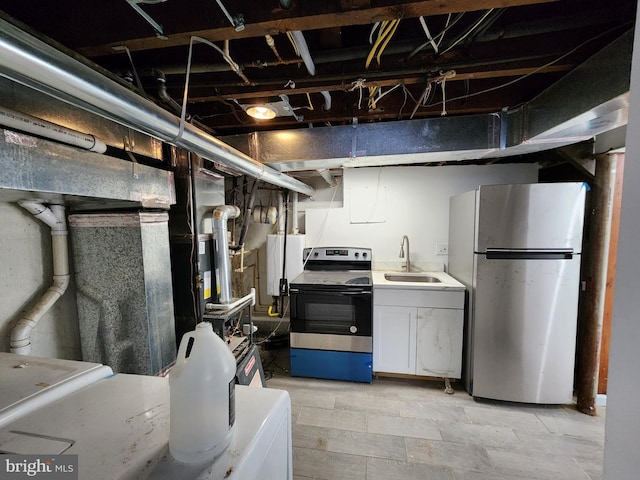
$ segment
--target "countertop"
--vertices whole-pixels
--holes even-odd
[[[446,273],[441,271],[410,272],[410,275],[429,275],[438,278],[441,282],[433,283],[430,282],[392,281],[385,279],[385,273],[398,274],[405,274],[408,272],[400,271],[378,270],[373,270],[372,275],[373,287],[378,288],[409,289],[413,290],[417,289],[432,290],[447,290],[458,291],[465,290],[464,285]]]

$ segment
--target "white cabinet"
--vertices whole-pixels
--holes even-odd
[[[430,290],[374,289],[373,372],[398,373],[425,376],[460,378],[461,374],[464,312],[464,291]]]
[[[376,306],[374,307],[373,340],[373,372],[389,372],[411,374],[415,374],[416,356],[416,308],[397,306]]]
[[[415,374],[419,375],[460,378],[462,361],[463,327],[464,318],[463,309],[418,308],[416,342],[416,359]]]

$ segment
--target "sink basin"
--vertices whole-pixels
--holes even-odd
[[[412,273],[385,273],[384,278],[389,281],[404,282],[414,282],[437,283],[441,283],[441,280],[434,276],[426,274]]]

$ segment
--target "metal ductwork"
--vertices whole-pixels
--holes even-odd
[[[488,114],[435,118],[284,131],[256,132],[246,135],[222,137],[225,142],[282,172],[306,170],[323,170],[333,168],[428,163],[500,158],[549,150],[587,140],[626,124],[629,104],[629,86],[633,32],[627,32],[528,103],[516,109]]]
[[[311,196],[315,190],[303,183],[255,160],[229,146],[211,135],[189,124],[185,124],[182,132],[179,120],[176,116],[99,73],[88,66],[68,56],[44,42],[21,30],[5,20],[0,19],[0,75],[81,108],[194,153],[202,157],[225,165],[240,172],[268,183]]]

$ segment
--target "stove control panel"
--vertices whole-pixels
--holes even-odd
[[[367,248],[363,248],[341,247],[337,248],[329,247],[315,247],[313,248],[305,248],[303,251],[303,261],[344,262],[352,262],[356,261],[367,262],[371,262],[371,249]]]

